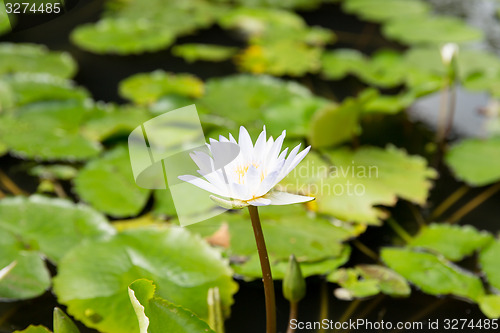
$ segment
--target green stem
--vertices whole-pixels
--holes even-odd
[[[354,240],[353,241],[353,245],[357,248],[364,254],[372,259],[377,262],[380,262],[378,255],[368,247],[358,240],[356,239]]]
[[[290,306],[289,321],[288,329],[287,329],[286,333],[294,333],[295,331],[296,330],[292,328],[290,324],[292,320],[293,319],[297,319],[298,311],[298,302],[290,302]]]
[[[256,206],[248,206],[248,208],[256,241],[262,272],[265,296],[266,312],[266,333],[276,333],[276,311],[274,287],[269,259],[264,237],[262,230],[259,214]]]
[[[388,225],[392,228],[399,237],[403,239],[406,243],[410,243],[412,240],[412,238],[409,233],[400,226],[393,218],[389,218],[387,221]]]
[[[478,206],[488,199],[493,195],[500,190],[500,183],[498,183],[488,188],[473,199],[463,206],[451,216],[448,220],[449,223],[452,224],[456,222]]]
[[[434,210],[431,215],[431,219],[435,219],[435,218],[439,217],[468,192],[470,188],[468,186],[464,185],[455,190],[449,197],[448,197],[437,207]]]
[[[347,309],[345,311],[342,315],[338,321],[339,322],[345,322],[349,320],[353,315],[355,313],[361,302],[362,301],[358,298],[351,302]]]
[[[321,283],[320,308],[320,314],[319,318],[321,323],[323,319],[328,319],[329,317],[329,312],[328,285],[326,279],[322,279]],[[321,327],[318,332],[319,333],[325,333],[326,330],[322,327]]]

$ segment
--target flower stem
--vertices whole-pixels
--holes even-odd
[[[464,185],[460,187],[444,200],[431,214],[431,219],[435,219],[439,217],[468,192],[470,188],[468,186]]]
[[[276,311],[274,287],[268,255],[257,207],[255,206],[248,206],[249,211],[256,242],[262,270],[266,308],[266,333],[276,333]]]
[[[455,223],[471,211],[484,202],[500,190],[500,183],[495,183],[497,184],[488,187],[485,191],[481,193],[458,210],[447,220],[451,224]]]
[[[292,320],[293,319],[297,319],[298,311],[298,302],[290,302],[289,322],[289,325],[287,330],[286,333],[294,333],[295,331],[290,324]]]
[[[410,243],[412,240],[412,236],[396,222],[393,218],[390,218],[386,220],[388,224],[399,237],[407,243]]]

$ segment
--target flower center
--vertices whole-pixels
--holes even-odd
[[[258,164],[254,162],[244,165],[238,165],[235,169],[234,171],[237,177],[237,182],[240,184],[244,184],[245,180],[245,177],[250,167],[250,166],[254,166],[257,169],[259,169],[259,164]],[[260,179],[262,182],[263,178],[264,180],[265,174],[264,170],[262,170],[260,175]]]

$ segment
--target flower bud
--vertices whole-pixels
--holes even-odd
[[[441,56],[443,64],[447,66],[449,66],[452,62],[454,58],[458,55],[459,49],[458,45],[454,43],[446,43],[441,49]]]
[[[297,261],[294,255],[291,255],[289,261],[288,267],[284,277],[283,284],[283,294],[286,299],[292,303],[298,302],[305,296],[306,292],[306,283],[304,278],[303,278],[299,263]]]

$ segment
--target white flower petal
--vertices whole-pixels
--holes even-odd
[[[310,150],[311,146],[309,146],[306,148],[296,156],[292,162],[287,168],[285,171],[287,174],[289,173],[300,163]]]
[[[272,200],[261,197],[252,200],[248,200],[247,202],[249,205],[256,206],[266,206],[271,204],[271,201]]]
[[[261,175],[260,173],[254,165],[251,165],[246,173],[245,178],[244,184],[246,184],[248,188],[250,193],[254,193],[257,189],[259,186],[261,182]]]
[[[298,203],[302,203],[314,200],[316,198],[312,197],[293,194],[286,192],[276,191],[272,191],[265,196],[263,197],[268,199],[271,201],[271,205],[285,205]]]
[[[281,165],[282,166],[277,166],[276,170],[275,170],[267,175],[263,180],[260,185],[255,195],[258,196],[262,196],[271,190],[283,177],[279,178],[281,176],[282,170],[284,164],[284,160],[282,160]]]
[[[266,129],[264,125],[263,130],[259,136],[255,144],[254,151],[253,162],[257,163],[261,163],[265,157],[266,147],[266,139],[267,141],[266,133]]]
[[[213,171],[214,167],[213,166],[213,161],[211,157],[207,154],[203,152],[197,151],[195,151],[189,154],[191,158],[196,164],[199,168],[199,174],[204,175]]]
[[[240,147],[242,156],[245,160],[249,160],[251,158],[253,150],[253,146],[251,138],[248,132],[245,128],[245,127],[241,126],[240,128],[239,139],[238,143]]]
[[[182,175],[178,177],[178,178],[183,181],[187,182],[200,188],[207,191],[217,195],[225,197],[229,197],[229,193],[226,192],[203,179],[192,175]]]

